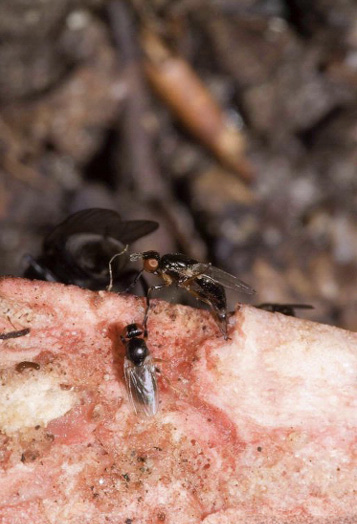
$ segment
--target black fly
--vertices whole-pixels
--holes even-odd
[[[123,221],[118,213],[112,210],[97,208],[92,208],[80,211],[70,216],[51,231],[44,240],[43,244],[42,255],[36,259],[27,254],[25,258],[28,264],[23,276],[28,278],[74,284],[84,288],[96,290],[104,288],[108,281],[108,261],[118,252],[124,253],[116,259],[115,274],[119,275],[124,289],[133,276],[133,271],[127,272],[128,255],[125,251],[125,246],[159,228],[157,222],[145,220]]]
[[[225,287],[231,289],[249,294],[253,294],[255,292],[251,287],[232,275],[207,263],[201,263],[182,254],[168,254],[161,256],[157,251],[149,251],[141,253],[135,253],[130,255],[130,261],[143,260],[143,268],[135,280],[145,271],[163,278],[164,284],[150,287],[147,293],[147,304],[144,325],[146,324],[150,303],[150,297],[153,290],[159,290],[166,286],[175,285],[187,290],[198,299],[209,305],[216,321],[225,339],[228,340],[227,329],[227,305]]]
[[[121,340],[125,347],[126,351],[124,362],[124,374],[127,391],[130,403],[137,414],[149,417],[154,416],[157,412],[159,406],[156,373],[154,362],[149,352],[145,339],[147,335],[145,329],[138,324],[134,323],[126,326],[121,335]]]
[[[287,316],[291,316],[295,317],[295,309],[313,309],[313,306],[305,304],[289,304],[269,303],[264,303],[255,307],[271,312],[277,312],[283,314]]]

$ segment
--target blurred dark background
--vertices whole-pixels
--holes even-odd
[[[0,7],[0,274],[21,275],[23,254],[38,255],[44,235],[69,214],[89,206],[115,209],[126,219],[151,219],[160,222],[160,230],[136,243],[133,249],[156,249],[162,252],[182,251],[200,260],[208,260],[245,280],[259,292],[255,302],[301,302],[315,305],[315,309],[301,314],[306,317],[357,331],[357,5],[355,0],[150,0],[113,1],[95,0],[2,0]]]

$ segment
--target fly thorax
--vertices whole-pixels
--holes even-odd
[[[139,366],[143,364],[145,360],[149,353],[148,349],[144,340],[139,338],[132,338],[127,342],[126,349],[126,356],[134,365]]]

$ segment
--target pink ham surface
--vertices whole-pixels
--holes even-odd
[[[31,333],[21,338],[0,341],[0,520],[1,524],[156,524],[308,524],[357,523],[357,335],[335,328],[243,306],[230,320],[228,341],[224,341],[209,313],[156,300],[150,313],[148,346],[153,356],[165,359],[159,365],[160,410],[155,418],[139,419],[130,408],[123,379],[124,349],[117,335],[126,324],[143,321],[144,301],[136,297],[86,291],[75,287],[7,278],[0,281],[0,332],[30,327]],[[25,368],[20,373],[15,366],[25,361],[40,363],[40,369]]]

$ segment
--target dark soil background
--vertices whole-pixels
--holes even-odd
[[[182,251],[201,260],[208,260],[245,280],[258,291],[256,302],[304,302],[315,306],[303,316],[357,331],[357,5],[355,0],[150,0],[113,1],[87,0],[2,0],[0,7],[0,274],[22,275],[23,254],[38,255],[44,235],[69,214],[87,207],[105,207],[117,210],[125,219],[142,218],[157,220],[161,229],[135,245],[135,249],[156,249],[162,252]],[[235,138],[245,138],[246,153],[236,152],[242,163],[237,168],[207,145],[195,129],[195,114],[188,123],[184,108],[200,103],[199,96],[190,86],[190,73],[206,87],[229,120]],[[186,101],[174,109],[165,96],[155,93],[148,68],[153,58],[149,41],[154,37],[159,39],[157,69],[163,65],[159,55],[164,47],[166,56],[187,65],[176,84]],[[243,166],[251,165],[252,180],[247,183]],[[209,109],[198,112],[197,118],[209,119]],[[158,71],[158,83],[165,81]]]

